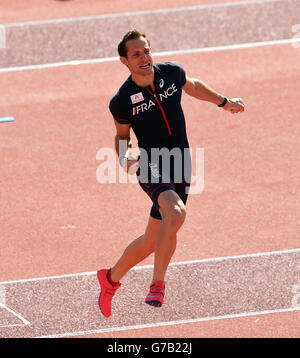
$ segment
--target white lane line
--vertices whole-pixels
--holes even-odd
[[[1,307],[11,313],[18,318],[23,322],[23,324],[19,324],[7,325],[0,326],[0,328],[8,327],[17,326],[29,325],[31,323],[19,314],[10,308],[6,305],[6,288],[4,285],[0,285],[0,307]]]
[[[23,22],[4,24],[5,28],[14,27],[19,27],[33,25],[38,25],[69,22],[84,21],[96,20],[114,18],[119,18],[123,17],[136,16],[156,14],[162,14],[178,12],[185,11],[192,11],[206,9],[208,9],[234,7],[245,5],[272,3],[282,2],[285,0],[244,0],[246,1],[233,2],[229,2],[212,4],[189,6],[173,8],[159,9],[130,12],[114,13],[89,16],[54,19]]]
[[[169,321],[152,323],[139,325],[125,326],[117,327],[113,327],[96,330],[92,330],[73,332],[66,332],[66,333],[50,335],[35,337],[33,338],[56,338],[77,336],[94,334],[111,332],[124,331],[136,329],[140,329],[166,326],[201,322],[217,320],[224,319],[228,319],[244,317],[248,317],[267,314],[297,311],[300,310],[300,307],[292,307],[292,308],[272,310],[259,311],[255,312],[248,312],[237,314],[219,316],[198,318],[199,319],[193,319],[173,321]]]
[[[247,254],[232,256],[219,257],[203,259],[194,260],[178,262],[171,262],[169,266],[174,266],[196,264],[201,263],[214,262],[237,259],[252,257],[256,257],[278,255],[300,252],[300,248],[296,248],[294,249],[283,250],[277,251],[261,252],[257,253]],[[73,277],[88,276],[95,275],[97,271],[91,271],[87,272],[50,276],[44,277],[23,279],[7,281],[0,282],[0,286],[1,285],[30,282],[47,280],[68,278],[69,277]],[[146,265],[136,266],[130,270],[140,270],[153,268],[153,264],[150,265]]]
[[[4,308],[5,309],[9,312],[11,313],[18,318],[26,325],[30,325],[30,322],[23,317],[18,313],[10,308],[6,305],[0,302],[0,307]]]
[[[17,327],[22,327],[25,325],[23,324],[13,324],[11,325],[4,325],[0,326],[0,328],[4,328]]]
[[[191,54],[198,53],[219,51],[234,50],[267,46],[275,45],[292,44],[300,43],[300,38],[291,38],[289,39],[285,39],[266,41],[230,45],[210,47],[199,48],[179,50],[169,51],[165,51],[153,53],[154,57],[177,55]],[[112,62],[119,61],[119,57],[105,57],[101,58],[82,60],[77,60],[61,62],[53,63],[41,64],[24,66],[12,67],[0,68],[0,73],[14,72],[17,71],[32,70],[53,68],[65,66],[75,66],[87,64],[94,64],[108,62]]]
[[[90,64],[108,62],[113,62],[119,60],[119,57],[107,57],[105,58],[101,58],[82,60],[77,60],[60,62],[52,63],[42,64],[23,66],[0,68],[0,73],[12,72],[19,71],[29,70],[44,69],[60,67],[65,66],[74,66],[86,64]]]

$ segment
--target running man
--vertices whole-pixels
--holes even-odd
[[[176,247],[176,237],[185,220],[186,212],[186,203],[191,175],[191,164],[190,155],[186,155],[189,145],[186,133],[185,120],[181,105],[182,90],[189,95],[197,99],[210,102],[234,114],[244,111],[244,104],[241,98],[228,99],[211,88],[201,81],[187,76],[182,66],[178,62],[153,63],[150,44],[145,34],[133,29],[127,33],[119,44],[118,49],[120,60],[130,71],[130,75],[110,102],[109,106],[116,127],[115,148],[119,156],[120,165],[128,172],[133,165],[138,168],[136,174],[140,185],[153,202],[148,223],[144,234],[133,241],[125,250],[115,265],[110,268],[100,269],[97,274],[101,289],[99,300],[99,307],[104,316],[109,317],[111,313],[112,298],[116,291],[121,285],[120,280],[129,270],[154,252],[154,264],[153,275],[149,293],[144,301],[151,306],[159,307],[164,303],[165,285],[165,277],[167,269]],[[163,149],[171,151],[176,149],[186,153],[171,160],[168,167],[164,166],[163,157],[151,155],[155,149],[159,151]],[[138,158],[132,157],[132,151],[130,135],[131,128],[135,134],[141,154]]]

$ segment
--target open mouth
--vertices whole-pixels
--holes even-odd
[[[142,69],[150,69],[151,67],[150,63],[146,64],[142,66],[139,67]]]

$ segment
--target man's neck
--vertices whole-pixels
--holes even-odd
[[[140,76],[132,74],[132,81],[136,83],[138,86],[143,87],[145,88],[149,86],[153,89],[154,87],[154,70],[150,75],[146,76]]]

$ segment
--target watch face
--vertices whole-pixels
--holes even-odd
[[[119,159],[119,162],[122,167],[123,164],[124,159],[127,164],[128,158],[125,156],[121,156]]]

